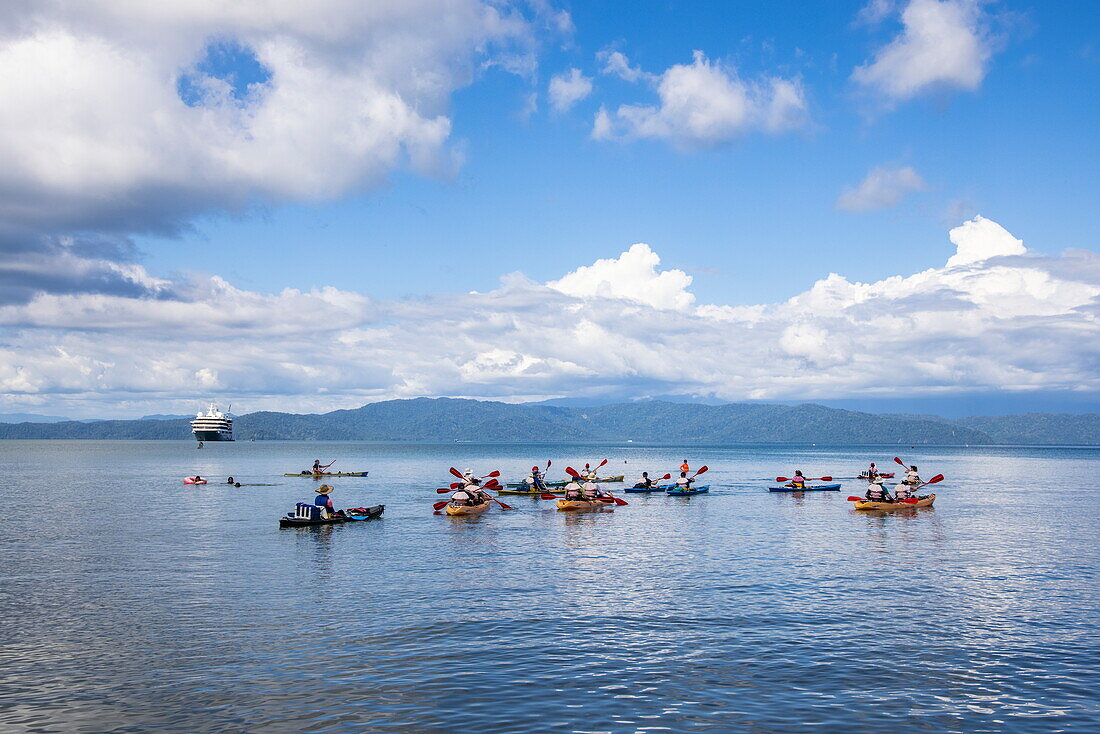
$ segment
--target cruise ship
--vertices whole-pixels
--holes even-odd
[[[232,418],[226,413],[220,412],[215,404],[211,404],[205,413],[198,413],[195,419],[191,421],[192,432],[198,441],[233,441],[232,430]]]

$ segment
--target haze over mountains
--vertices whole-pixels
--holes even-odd
[[[264,411],[234,417],[234,435],[237,440],[366,440],[397,441],[632,441],[659,443],[788,443],[952,445],[1033,444],[1100,445],[1100,414],[1065,415],[1040,413],[955,419],[924,415],[870,414],[815,405],[733,404],[716,405],[647,401],[583,407],[539,404],[516,404],[446,398],[385,401],[323,414],[298,414]],[[159,418],[155,419],[75,422],[0,424],[0,439],[189,439],[189,418]]]

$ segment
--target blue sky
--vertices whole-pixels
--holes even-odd
[[[480,0],[356,3],[324,0],[311,11],[245,2],[234,12],[199,13],[186,2],[137,7],[108,0],[91,0],[75,12],[29,5],[0,11],[0,179],[8,200],[0,208],[0,411],[88,416],[180,412],[210,397],[251,409],[321,410],[392,397],[450,395],[511,400],[679,395],[734,400],[811,400],[943,411],[963,395],[980,411],[1100,405],[1097,235],[1100,24],[1092,4],[962,0],[874,0],[848,3],[692,2],[487,3]]]
[[[868,282],[886,273],[912,272],[941,263],[953,250],[945,231],[963,220],[947,210],[957,200],[962,213],[991,216],[1041,253],[1096,244],[1097,223],[1082,213],[1096,206],[1099,46],[1088,5],[992,3],[1004,37],[978,92],[934,92],[885,111],[860,95],[848,76],[897,30],[896,20],[874,28],[854,24],[860,3],[641,3],[630,13],[619,3],[589,3],[569,8],[577,31],[566,48],[548,43],[534,80],[491,69],[453,96],[454,138],[462,142],[467,162],[452,180],[396,174],[383,189],[316,205],[267,208],[238,219],[205,218],[179,240],[142,240],[150,260],[165,269],[204,269],[261,289],[334,285],[394,297],[464,288],[491,289],[502,273],[517,270],[546,281],[597,257],[611,257],[635,241],[647,242],[661,253],[663,263],[695,274],[695,292],[706,301],[754,303],[789,297],[830,271]],[[703,150],[681,152],[658,140],[611,144],[588,139],[599,106],[646,100],[653,94],[600,72],[596,53],[612,46],[652,72],[689,61],[694,48],[731,63],[748,76],[780,70],[803,79],[811,121],[805,130],[780,136],[754,134]],[[929,186],[892,209],[854,214],[835,209],[836,197],[877,165],[914,166]],[[545,93],[548,76],[574,66],[595,79],[596,91],[566,114],[550,112]],[[531,91],[539,93],[539,110],[523,123],[516,116]]]

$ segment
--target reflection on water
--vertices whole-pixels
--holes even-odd
[[[892,451],[819,447],[657,448],[638,446],[449,446],[241,442],[195,451],[190,442],[58,442],[0,442],[0,473],[7,507],[19,506],[36,490],[49,514],[9,512],[0,530],[5,573],[0,582],[0,610],[5,627],[0,658],[0,728],[6,731],[588,731],[785,730],[804,725],[847,730],[1089,731],[1100,716],[1097,637],[1100,450],[912,449],[906,459],[946,476],[934,508],[888,513],[855,512],[845,498],[863,487],[849,479],[840,493],[767,493],[769,478],[801,468],[811,475],[852,476],[870,460],[889,461]],[[710,494],[687,498],[627,494],[616,512],[557,512],[555,502],[507,496],[514,509],[456,518],[431,513],[449,465],[498,467],[511,479],[550,456],[606,458],[628,478],[677,466],[685,455],[709,466]],[[313,496],[314,482],[282,475],[320,455],[372,471],[369,479],[333,478],[338,506],[387,505],[377,522],[279,530],[277,517]],[[1055,487],[1067,473],[1083,480],[1070,501]],[[182,486],[183,475],[212,476],[209,486]],[[252,485],[234,490],[216,482],[228,474]]]

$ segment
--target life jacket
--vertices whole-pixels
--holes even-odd
[[[896,500],[905,499],[911,496],[911,488],[903,484],[896,487],[894,495]]]
[[[567,499],[574,500],[581,499],[582,495],[581,490],[581,486],[575,482],[570,482],[565,488],[565,498]]]
[[[867,497],[874,501],[885,501],[885,490],[882,484],[872,483],[868,486]]]
[[[463,489],[455,492],[451,495],[451,500],[453,503],[468,504],[472,504],[472,497],[470,493]]]

